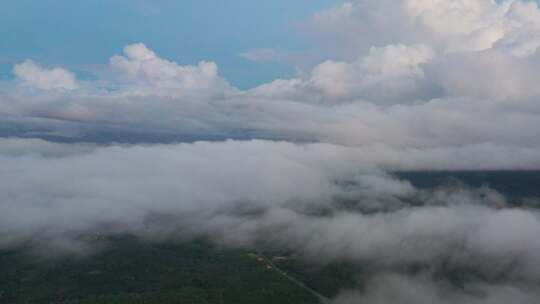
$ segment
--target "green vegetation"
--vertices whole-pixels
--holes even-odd
[[[242,250],[227,250],[214,247],[202,241],[154,243],[142,241],[134,237],[125,236],[111,238],[107,249],[88,257],[65,256],[45,259],[36,257],[26,249],[0,251],[0,303],[162,303],[236,303],[264,303],[287,304],[317,303],[317,299],[260,261],[250,252]]]
[[[331,298],[335,296],[341,291],[347,289],[360,287],[359,277],[363,272],[361,267],[346,263],[335,263],[324,265],[316,265],[305,261],[301,259],[288,259],[281,261],[275,261],[276,265],[301,282],[325,296]]]

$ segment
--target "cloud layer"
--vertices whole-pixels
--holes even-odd
[[[346,293],[335,301],[346,303],[352,297],[389,303],[399,296],[414,304],[421,300],[444,303],[445,292],[453,299],[478,303],[504,295],[503,299],[523,299],[521,303],[529,303],[537,295],[534,287],[540,279],[540,243],[537,236],[540,231],[540,215],[530,200],[521,208],[515,207],[500,194],[488,188],[471,189],[457,185],[425,190],[421,190],[380,170],[373,159],[381,160],[380,152],[327,144],[298,144],[269,141],[235,141],[149,146],[97,146],[48,143],[40,140],[2,139],[0,162],[4,179],[1,186],[0,247],[34,244],[43,252],[60,250],[85,251],[95,245],[83,236],[99,234],[131,233],[149,239],[205,237],[225,246],[271,248],[295,253],[314,263],[345,262],[361,265],[372,287],[367,294]],[[407,293],[408,284],[418,285],[419,293]],[[508,290],[502,292],[498,285]]]

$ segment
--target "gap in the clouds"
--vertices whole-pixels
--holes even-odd
[[[144,145],[149,144],[162,144],[191,143],[200,141],[217,142],[228,140],[252,140],[257,139],[275,141],[290,141],[300,143],[313,142],[304,138],[297,138],[274,132],[246,128],[230,130],[190,131],[183,132],[167,129],[153,129],[147,130],[143,125],[129,127],[103,123],[98,125],[91,123],[51,119],[52,118],[32,118],[21,121],[9,116],[0,116],[0,138],[40,139],[51,142],[68,144],[81,143],[105,145],[116,144]]]
[[[175,133],[165,132],[161,133],[157,132],[149,133],[143,131],[139,132],[117,130],[105,131],[85,130],[73,135],[58,133],[52,129],[39,127],[35,128],[17,124],[13,125],[0,123],[0,138],[40,139],[54,143],[71,144],[80,143],[106,145],[115,144],[145,145],[154,144],[163,144],[192,143],[201,141],[212,142],[221,142],[227,140],[251,140],[255,139],[277,141],[287,139],[281,136],[246,130],[224,134],[214,133],[205,134],[201,133]],[[298,140],[294,142],[307,142],[302,140]]]
[[[271,62],[254,62],[239,58],[234,64],[220,65],[220,75],[229,81],[233,86],[243,90],[251,89],[279,78],[291,78],[297,75],[294,68],[286,64]]]
[[[13,76],[12,71],[13,65],[12,65],[8,63],[4,63],[0,62],[0,81],[10,80],[14,79],[14,74]]]
[[[475,188],[488,187],[497,191],[503,194],[511,200],[516,201],[520,201],[527,198],[540,197],[540,170],[481,170],[459,171],[410,171],[396,172],[395,174],[398,178],[406,180],[416,187],[422,189],[430,189],[436,187],[452,185],[457,188],[465,186]]]

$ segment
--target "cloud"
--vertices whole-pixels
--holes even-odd
[[[329,197],[336,191],[330,177],[343,169],[344,165],[341,160],[324,170],[319,164],[324,157],[344,152],[329,145],[297,146],[292,144],[256,141],[244,142],[203,143],[141,147],[103,147],[90,151],[69,144],[63,145],[65,152],[51,151],[55,147],[45,142],[24,142],[3,140],[0,161],[6,165],[3,176],[12,176],[10,185],[4,183],[3,190],[1,236],[2,242],[24,238],[33,239],[34,231],[43,229],[43,237],[62,237],[72,231],[77,232],[99,228],[99,223],[118,224],[120,229],[143,229],[146,218],[154,214],[165,215],[169,214],[186,215],[193,212],[201,216],[209,212],[244,204],[253,208],[262,208],[273,205],[282,205],[295,201],[315,201]],[[283,179],[281,173],[291,178]],[[213,190],[208,187],[214,183]]]
[[[335,303],[499,303],[534,303],[540,278],[540,215],[536,198],[516,204],[488,187],[475,189],[453,185],[421,190],[391,174],[400,170],[491,170],[540,168],[540,96],[539,9],[535,3],[522,1],[459,0],[356,0],[316,14],[311,21],[313,34],[327,40],[314,51],[325,60],[289,79],[278,79],[247,91],[235,88],[219,75],[217,64],[206,60],[194,65],[183,65],[161,57],[142,43],[127,45],[121,55],[114,55],[96,81],[76,81],[72,73],[62,69],[46,69],[28,60],[13,69],[19,80],[2,84],[0,91],[0,136],[0,161],[0,246],[9,247],[28,241],[38,247],[84,250],[96,245],[84,241],[85,234],[131,233],[148,239],[204,237],[224,246],[276,248],[298,254],[313,263],[344,262],[359,266],[359,276],[366,285],[339,295]],[[243,54],[250,60],[290,60],[287,54],[265,49]],[[224,141],[205,142],[196,140],[217,138]],[[71,143],[50,143],[47,138]]]
[[[118,74],[120,82],[126,84],[122,89],[122,95],[141,96],[153,95],[158,96],[185,96],[194,94],[213,97],[223,95],[232,89],[225,80],[221,79],[218,75],[218,68],[216,64],[212,62],[202,61],[196,66],[181,66],[173,62],[158,57],[154,52],[150,50],[142,43],[127,45],[124,49],[125,56],[115,55],[110,60],[111,68],[115,70]]]
[[[350,304],[367,303],[382,304],[391,303],[422,304],[435,303],[448,304],[456,302],[470,304],[501,304],[509,302],[523,304],[530,304],[535,303],[539,295],[533,286],[517,286],[510,284],[493,284],[477,283],[468,285],[461,289],[451,286],[444,282],[437,282],[432,280],[428,277],[416,276],[410,276],[391,274],[385,274],[377,277],[369,281],[366,287],[366,293],[364,294],[354,291],[344,292],[332,303],[341,304]]]
[[[254,89],[253,94],[267,97],[294,98],[300,98],[304,100],[316,99],[328,102],[349,101],[357,99],[363,99],[381,103],[398,103],[409,100],[423,97],[417,95],[430,88],[423,88],[426,83],[421,65],[429,61],[436,55],[428,46],[422,45],[407,46],[403,45],[390,45],[383,48],[372,48],[367,56],[361,57],[353,62],[346,62],[326,61],[316,66],[307,80],[303,81],[299,79],[283,80],[277,80]]]
[[[24,155],[28,156],[59,157],[64,157],[92,152],[96,148],[95,145],[89,144],[64,144],[54,143],[38,139],[34,139],[30,138],[26,139],[20,138],[0,138],[0,155],[7,157],[14,157]]]
[[[535,210],[499,209],[507,203],[498,196],[489,194],[491,190],[481,190],[477,193],[464,189],[439,190],[426,196],[406,182],[397,180],[380,170],[381,164],[391,171],[386,158],[393,159],[379,151],[326,144],[298,144],[260,140],[250,141],[202,142],[189,144],[141,146],[79,146],[71,144],[53,144],[37,140],[8,139],[2,141],[0,156],[4,175],[10,176],[2,186],[2,239],[20,238],[34,240],[34,230],[43,231],[43,236],[61,236],[65,233],[98,229],[101,223],[117,224],[119,229],[143,234],[146,221],[151,215],[169,215],[181,218],[189,214],[193,220],[202,221],[194,226],[188,219],[162,223],[172,229],[177,225],[198,228],[192,233],[207,233],[211,235],[228,230],[214,229],[213,224],[202,225],[206,216],[215,217],[217,224],[228,225],[241,220],[238,233],[226,234],[224,239],[241,237],[243,232],[247,241],[258,237],[258,227],[276,228],[284,224],[300,235],[276,235],[280,241],[292,245],[305,243],[305,254],[320,252],[330,259],[337,255],[353,259],[373,258],[389,264],[420,260],[431,261],[439,251],[436,247],[422,255],[414,254],[416,244],[411,242],[410,255],[382,258],[376,254],[388,246],[400,246],[396,239],[416,238],[417,234],[432,240],[449,235],[471,238],[471,248],[480,255],[497,254],[505,255],[503,250],[518,250],[518,246],[535,246],[536,242],[519,242],[516,235],[529,239],[540,226]],[[347,213],[334,203],[344,198],[355,200],[359,213]],[[361,238],[360,242],[326,245],[336,235],[353,239]],[[332,217],[317,216],[307,211],[328,208],[336,213]],[[497,230],[497,223],[511,222],[519,217],[518,226],[503,225],[504,231]],[[260,215],[249,220],[239,211],[245,208]],[[409,204],[411,196],[423,203],[417,208]],[[441,246],[452,244],[454,239],[440,239]],[[315,232],[321,237],[313,239],[300,237]],[[339,246],[346,246],[357,253],[340,250]],[[353,231],[365,231],[362,237]],[[372,214],[373,210],[380,210],[380,214]],[[303,239],[294,241],[294,236]]]
[[[500,3],[488,0],[469,0],[465,1],[453,0],[432,1],[412,0],[403,1],[387,0],[380,1],[364,0],[348,1],[335,8],[317,14],[312,22],[315,33],[327,37],[334,34],[340,44],[334,46],[343,47],[343,44],[357,51],[365,50],[374,45],[378,46],[401,41],[406,44],[416,44],[420,43],[430,45],[439,51],[449,52],[478,51],[492,49],[505,50],[516,56],[530,56],[539,47],[538,38],[540,33],[539,18],[540,14],[536,2],[515,0]]]
[[[84,250],[98,245],[84,240],[84,235],[130,233],[148,239],[204,237],[224,246],[245,247],[261,246],[296,253],[312,263],[344,262],[366,266],[360,274],[371,284],[366,293],[351,292],[337,299],[346,303],[351,296],[388,303],[397,296],[412,302],[424,299],[444,303],[446,298],[475,303],[501,296],[526,300],[534,298],[536,289],[530,289],[540,278],[540,243],[537,236],[540,231],[540,213],[535,209],[514,207],[501,195],[486,187],[475,189],[457,186],[450,186],[421,190],[380,170],[385,157],[378,151],[325,144],[295,144],[287,142],[261,141],[200,142],[188,144],[139,146],[94,146],[89,149],[69,144],[50,144],[41,140],[3,140],[0,158],[4,180],[0,187],[0,246],[6,248],[23,243],[38,246],[43,253],[47,248]],[[403,284],[412,284],[421,290],[417,293],[408,293]],[[450,281],[457,271],[460,275],[458,282]]]
[[[43,90],[72,90],[77,87],[75,75],[65,69],[59,68],[45,69],[31,60],[27,60],[24,62],[13,67],[13,72],[25,85]]]
[[[19,121],[12,135],[54,134],[88,138],[100,137],[107,141],[107,134],[142,134],[141,139],[163,134],[170,138],[208,136],[214,138],[268,138],[302,141],[324,142],[352,146],[386,145],[394,149],[442,149],[455,150],[467,147],[493,146],[503,149],[536,150],[540,145],[535,135],[539,127],[540,105],[536,101],[540,95],[537,83],[540,78],[540,55],[534,52],[519,54],[505,42],[508,37],[531,36],[536,30],[537,6],[516,1],[499,4],[489,1],[443,2],[440,7],[421,1],[407,1],[398,6],[392,1],[376,1],[365,0],[351,2],[316,15],[315,21],[328,28],[347,33],[366,28],[358,24],[368,22],[370,27],[380,31],[375,37],[363,36],[361,41],[369,46],[363,51],[354,47],[355,57],[351,59],[333,59],[325,61],[295,78],[279,79],[250,90],[242,91],[232,87],[219,75],[217,65],[211,62],[183,66],[159,56],[143,44],[126,45],[123,55],[114,55],[102,80],[85,83],[84,88],[65,94],[54,91],[34,96],[22,90],[7,90],[0,96],[0,113],[10,121]],[[451,49],[447,42],[453,39],[465,39],[481,28],[492,28],[499,24],[505,28],[505,36],[481,49],[472,48]],[[466,21],[460,29],[448,28],[461,13]],[[401,26],[386,27],[384,23],[395,13]],[[19,128],[28,121],[32,121],[32,127]],[[374,38],[387,39],[382,46]],[[333,38],[339,45],[340,35]]]

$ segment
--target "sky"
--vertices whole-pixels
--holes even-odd
[[[212,59],[220,64],[223,75],[238,87],[248,88],[281,76],[291,75],[295,71],[290,66],[276,63],[257,63],[244,59],[239,55],[252,49],[267,48],[278,48],[286,50],[300,50],[305,48],[309,40],[301,38],[299,24],[316,11],[330,7],[342,1],[338,0],[302,0],[296,1],[278,0],[258,2],[245,0],[225,1],[197,0],[176,1],[172,0],[104,0],[82,1],[56,0],[33,1],[29,0],[7,0],[0,3],[0,61],[2,77],[7,78],[13,64],[27,58],[32,58],[45,64],[57,64],[69,66],[76,70],[84,70],[84,66],[104,64],[111,54],[120,52],[125,45],[141,41],[169,59],[185,64],[197,62],[204,59]]]
[[[453,184],[422,190],[394,175],[395,171],[516,170],[540,170],[540,9],[537,2],[521,0],[353,0],[344,2],[320,1],[174,1],[116,1],[3,1],[0,22],[0,59],[3,63],[0,90],[0,249],[31,243],[41,254],[90,253],[97,249],[79,236],[91,233],[129,233],[149,239],[205,237],[222,246],[245,248],[263,244],[300,255],[313,263],[346,262],[370,266],[362,284],[332,300],[336,303],[465,303],[469,304],[506,303],[535,304],[540,296],[538,285],[540,281],[540,198],[511,199],[487,186],[476,188]],[[457,286],[454,273],[464,273]]]

